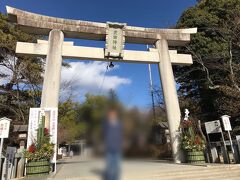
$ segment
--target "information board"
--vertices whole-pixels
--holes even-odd
[[[58,109],[56,108],[50,108],[45,110],[50,111],[50,138],[51,144],[52,142],[55,146],[54,147],[54,154],[52,159],[52,163],[56,163],[57,153],[57,133],[58,117]]]
[[[0,138],[8,138],[9,134],[9,131],[11,119],[9,119],[5,117],[4,117],[0,119]]]
[[[237,143],[239,151],[240,153],[240,135],[237,135],[236,138]]]
[[[29,119],[28,134],[27,143],[27,147],[28,147],[37,140],[37,130],[39,126],[39,121],[41,121],[41,113],[42,109],[40,108],[30,108]],[[55,144],[55,152],[53,157],[52,160],[53,163],[56,163],[56,159],[57,143],[57,133],[58,115],[58,108],[44,108],[44,114],[49,117],[50,125],[49,133],[50,135],[50,142],[54,144]]]
[[[217,133],[221,133],[222,131],[220,120],[216,120],[214,121],[206,122],[205,125],[206,130],[207,134]]]
[[[232,129],[229,117],[231,116],[229,116],[225,115],[221,117],[222,119],[222,121],[224,128],[225,131],[231,131]]]
[[[30,146],[36,141],[37,137],[37,132],[39,120],[40,112],[40,108],[30,108],[29,117],[28,132],[27,145],[27,149]]]

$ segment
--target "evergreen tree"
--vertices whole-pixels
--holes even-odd
[[[181,85],[179,89],[179,93],[181,97],[181,104],[183,108],[186,107],[196,114],[199,119],[204,120],[213,120],[224,114],[227,114],[233,117],[233,119],[240,117],[240,64],[240,0],[201,0],[193,7],[186,10],[180,18],[177,24],[177,28],[185,28],[198,27],[198,33],[192,37],[191,43],[180,51],[193,54],[194,64],[188,67],[176,67],[175,71],[177,82]]]
[[[40,84],[42,83],[42,79],[41,75],[42,71],[42,66],[43,62],[42,59],[22,56],[15,54],[16,43],[17,41],[28,42],[35,42],[37,37],[32,35],[27,34],[21,31],[7,21],[7,16],[0,13],[0,116],[6,116],[14,120],[13,123],[22,124],[27,123],[28,117],[29,107],[36,107],[40,102]]]

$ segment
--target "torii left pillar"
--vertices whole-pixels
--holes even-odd
[[[53,29],[55,30],[50,31],[49,35],[48,46],[48,50],[46,60],[45,70],[44,77],[42,92],[41,101],[41,107],[42,109],[47,108],[56,108],[58,107],[59,95],[60,82],[61,76],[62,56],[62,47],[64,39],[64,35],[62,31]],[[46,126],[48,129],[50,123],[48,119],[46,119]]]

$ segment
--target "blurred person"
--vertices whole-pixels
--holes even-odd
[[[70,154],[70,158],[74,157],[73,156],[73,151],[71,149]]]
[[[104,133],[103,131],[104,137],[105,150],[106,156],[106,163],[105,180],[120,180],[121,163],[122,151],[122,141],[123,137],[122,136],[123,132],[122,124],[120,120],[119,113],[116,108],[109,108],[107,112],[107,117],[104,123],[104,129],[103,127]]]

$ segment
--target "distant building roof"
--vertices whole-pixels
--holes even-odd
[[[168,122],[159,122],[159,126],[162,128],[168,129]]]
[[[13,133],[14,132],[24,132],[28,131],[28,125],[14,125]]]
[[[7,120],[11,122],[12,120],[8,118],[4,117],[2,118],[0,118],[0,120]]]

